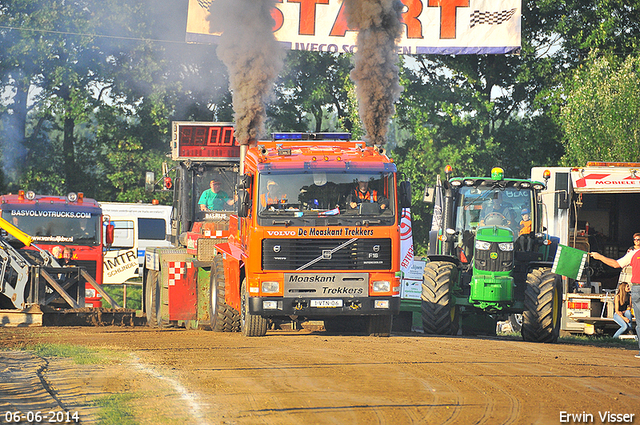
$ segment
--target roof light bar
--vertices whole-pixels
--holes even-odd
[[[272,133],[272,139],[275,140],[343,140],[347,141],[351,139],[351,133],[334,132],[320,133],[307,133],[285,132],[280,133]]]
[[[314,135],[316,140],[350,140],[351,138],[351,133],[346,133],[337,132],[335,133],[315,133]]]
[[[286,133],[272,133],[272,139],[275,140],[303,140],[308,138],[304,137],[309,133],[293,133],[290,132]]]

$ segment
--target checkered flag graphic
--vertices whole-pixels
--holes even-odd
[[[168,286],[174,286],[180,281],[185,278],[187,270],[193,266],[191,262],[184,263],[186,262],[168,262]]]
[[[199,6],[206,10],[209,10],[209,8],[213,0],[197,0]]]
[[[516,8],[511,8],[513,9],[494,12],[487,12],[476,10],[471,14],[470,19],[470,29],[477,25],[485,24],[492,25],[498,25],[511,19],[516,12]]]

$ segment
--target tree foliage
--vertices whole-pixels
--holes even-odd
[[[563,141],[566,151],[562,162],[567,165],[584,165],[588,161],[637,162],[640,158],[640,57],[631,55],[620,65],[606,57],[593,54],[585,64],[576,70],[571,81],[567,86],[567,99],[560,116],[565,136]]]
[[[181,16],[186,15],[186,4],[167,0],[148,0],[134,3],[121,0],[51,0],[43,3],[30,0],[16,0],[0,5],[0,88],[5,95],[0,111],[4,170],[8,178],[6,190],[29,189],[42,193],[63,194],[70,190],[82,191],[101,200],[150,200],[152,195],[142,192],[145,170],[160,172],[160,164],[169,150],[170,124],[171,120],[231,120],[230,98],[224,66],[216,58],[215,47],[206,45],[185,45]]]

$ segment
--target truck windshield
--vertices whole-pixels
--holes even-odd
[[[532,209],[533,193],[531,189],[525,188],[520,189],[513,187],[499,188],[481,187],[464,187],[460,189],[457,202],[457,216],[456,230],[463,232],[465,231],[475,233],[477,226],[490,225],[496,225],[508,227],[518,236],[522,229],[526,230],[527,222],[533,218]]]
[[[100,245],[101,220],[99,215],[86,212],[61,212],[35,211],[39,214],[26,214],[30,211],[18,210],[2,210],[2,217],[27,234],[32,237],[34,243],[41,243],[45,244],[58,243],[85,245]],[[9,234],[8,239],[14,239]]]
[[[394,174],[390,172],[338,172],[314,170],[302,173],[280,174],[260,174],[258,185],[258,212],[261,217],[287,216],[296,217],[353,216],[392,217],[395,213],[395,187]]]

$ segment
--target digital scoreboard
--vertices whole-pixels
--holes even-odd
[[[171,147],[173,160],[197,159],[202,160],[238,161],[240,156],[240,147],[238,142],[234,136],[234,123],[196,122],[173,122]]]

